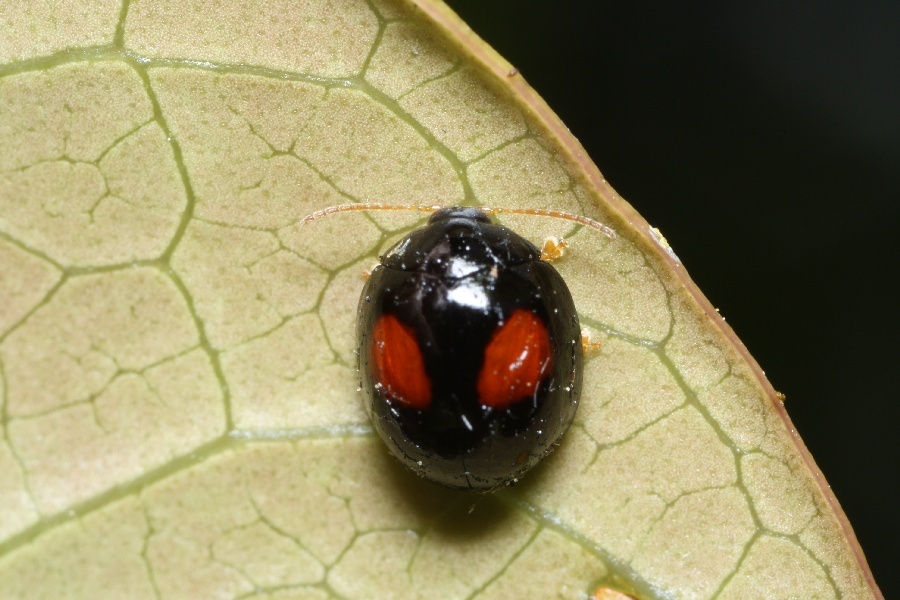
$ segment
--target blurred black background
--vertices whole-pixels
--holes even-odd
[[[475,31],[520,70],[583,144],[611,185],[664,234],[698,286],[727,319],[778,389],[786,394],[789,414],[847,513],[885,597],[900,597],[898,484],[900,460],[897,444],[900,391],[897,246],[900,221],[900,2],[785,1],[684,3],[588,1],[446,0]]]

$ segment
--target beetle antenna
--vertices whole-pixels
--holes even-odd
[[[557,218],[567,220],[588,226],[602,233],[612,239],[616,239],[616,234],[612,229],[598,221],[581,215],[556,210],[536,209],[505,207],[495,207],[479,206],[478,209],[488,214],[514,214],[538,216]]]
[[[476,208],[487,214],[515,214],[558,218],[578,223],[592,228],[602,233],[610,238],[615,239],[616,235],[612,229],[598,221],[578,214],[554,210],[505,207],[494,207],[480,206]],[[401,210],[425,212],[432,213],[445,207],[438,205],[411,205],[376,203],[360,203],[356,204],[345,204],[333,206],[311,213],[299,221],[300,226],[336,213],[384,210]]]
[[[299,224],[304,225],[329,215],[337,213],[346,212],[378,210],[402,210],[426,212],[432,213],[444,207],[437,205],[408,205],[376,203],[360,203],[356,204],[345,204],[332,206],[312,213],[302,219]]]

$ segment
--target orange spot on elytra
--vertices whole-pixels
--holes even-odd
[[[535,394],[543,379],[552,370],[552,359],[549,336],[543,321],[530,311],[521,309],[515,311],[506,322],[497,329],[486,347],[484,361],[477,383],[477,389],[481,404],[488,407],[501,409]]]
[[[375,384],[386,399],[420,411],[427,408],[431,401],[431,382],[425,370],[424,359],[413,329],[399,321],[395,315],[386,314],[379,317],[373,328],[370,349],[370,363]]]

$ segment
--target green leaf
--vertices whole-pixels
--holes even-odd
[[[0,539],[0,597],[268,597],[567,597],[612,597],[614,589],[644,598],[881,597],[847,521],[758,366],[691,281],[664,239],[609,187],[573,137],[517,73],[440,3],[427,0],[275,0],[252,7],[240,2],[137,0],[120,4],[69,1],[0,8]],[[584,397],[576,423],[558,450],[518,486],[481,496],[449,491],[415,478],[390,459],[366,420],[357,391],[353,334],[362,274],[387,246],[422,219],[418,214],[342,214],[301,226],[302,216],[329,205],[359,201],[516,206],[574,211],[599,219],[618,231],[615,241],[569,223],[523,216],[503,220],[538,243],[549,235],[566,235],[570,250],[557,264],[572,289],[585,329],[603,345],[586,364]]]

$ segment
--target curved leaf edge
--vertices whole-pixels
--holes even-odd
[[[614,190],[588,155],[587,151],[551,108],[529,84],[518,70],[472,30],[452,9],[440,0],[409,0],[433,23],[450,34],[447,38],[460,41],[458,49],[502,85],[511,89],[513,97],[523,111],[531,116],[535,122],[545,124],[550,137],[560,142],[563,153],[581,169],[597,192],[607,201],[614,215],[641,234],[642,250],[652,252],[675,274],[675,283],[694,300],[706,319],[750,368],[773,408],[784,424],[800,455],[813,477],[836,518],[864,576],[867,584],[877,598],[883,598],[853,529],[837,498],[793,424],[784,406],[784,396],[773,387],[759,365],[733,330],[697,286],[663,236],[636,211],[633,206]]]

